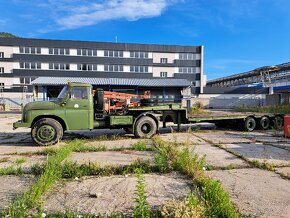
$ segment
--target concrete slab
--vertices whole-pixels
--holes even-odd
[[[280,174],[289,178],[290,178],[290,167],[282,167],[278,168],[275,168],[275,172],[279,173]]]
[[[278,175],[273,172],[257,169],[233,169],[235,170],[212,171],[207,172],[209,176],[220,181],[226,191],[228,191],[231,197],[231,199],[237,206],[241,210],[243,214],[251,216],[266,217],[290,217],[290,181],[283,179]]]
[[[190,133],[168,133],[166,134],[162,134],[161,133],[160,138],[165,141],[175,143],[173,142],[180,144],[203,144],[207,143],[203,140],[195,136]]]
[[[0,176],[0,185],[1,183],[0,190],[0,210],[2,210],[8,207],[10,202],[14,200],[16,198],[17,194],[19,194],[23,192],[28,189],[30,184],[32,184],[33,180],[33,176],[24,175],[26,176]]]
[[[121,149],[121,148],[125,149],[132,148],[132,144],[133,145],[140,142],[146,144],[148,148],[151,147],[152,147],[152,140],[142,139],[137,139],[127,138],[129,139],[125,139],[110,141],[91,141],[85,144],[85,145],[90,146],[96,147],[96,148],[100,147],[104,147],[109,150],[112,149]]]
[[[67,208],[72,211],[77,211],[80,213],[94,214],[96,215],[100,214],[103,216],[116,212],[122,212],[127,214],[132,212],[133,205],[134,191],[136,188],[136,178],[133,176],[123,177],[125,176],[111,176],[109,177],[87,177],[80,181],[72,181],[64,182],[55,186],[56,188],[47,195],[43,208],[46,213],[59,212],[65,212]],[[161,175],[153,174],[145,174],[146,192],[150,206],[154,207],[162,205],[167,201],[173,199],[182,199],[186,194],[190,187],[191,181],[185,179],[182,175],[174,173]]]
[[[154,164],[154,152],[148,151],[138,151],[126,150],[124,151],[112,151],[98,152],[74,153],[66,160],[70,161],[75,162],[78,164],[86,164],[93,163],[98,165],[102,167],[107,166],[120,166],[129,165],[138,160],[143,161],[149,161],[149,163]]]
[[[249,139],[245,137],[241,137],[241,135],[235,135],[229,134],[223,131],[203,131],[201,132],[196,132],[192,134],[199,137],[200,137],[205,140],[209,140],[214,143],[216,144],[233,143],[251,143],[253,139]]]
[[[46,156],[40,155],[23,156],[19,155],[0,155],[0,168],[6,168],[11,166],[15,167],[19,167],[23,169],[25,171],[23,172],[28,172],[33,165],[38,164],[42,164],[46,162],[47,158]]]
[[[195,146],[193,145],[189,146],[189,148],[192,152],[196,153],[201,157],[205,155],[206,155],[206,164],[209,165],[213,166],[217,168],[228,168],[226,167],[233,168],[245,168],[250,166],[248,163],[239,158],[238,158],[234,155],[222,149],[212,146],[209,144],[204,144]]]
[[[256,143],[254,144],[227,144],[221,145],[226,149],[238,154],[242,155],[242,156],[251,160],[256,160],[260,162],[263,162],[271,164],[275,166],[288,166],[290,163],[290,152],[284,149],[279,148],[268,145],[258,144],[260,143]]]
[[[29,153],[33,153],[41,151],[47,148],[57,148],[66,144],[62,142],[61,142],[55,145],[47,146],[37,146],[36,144],[20,143],[14,142],[16,143],[6,144],[1,144],[0,142],[0,154],[16,154]]]

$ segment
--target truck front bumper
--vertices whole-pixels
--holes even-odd
[[[13,123],[13,129],[16,129],[20,127],[30,127],[30,123],[25,123],[20,120],[18,121]]]

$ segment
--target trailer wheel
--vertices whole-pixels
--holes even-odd
[[[256,127],[256,120],[252,117],[247,117],[245,121],[244,122],[244,126],[245,130],[250,132],[254,130]]]
[[[45,118],[38,120],[32,127],[31,132],[31,136],[34,142],[41,146],[44,146],[56,144],[62,137],[63,135],[63,130],[62,126],[59,122],[54,119],[50,118]]]
[[[274,119],[274,125],[275,129],[281,130],[282,128],[283,130],[284,123],[283,118],[281,116],[277,115],[276,115]]]
[[[271,122],[269,118],[270,117],[264,116],[263,116],[260,121],[259,125],[260,129],[265,130],[266,130],[270,128],[270,124]]]
[[[150,117],[146,116],[142,116],[135,124],[134,129],[134,133],[135,137],[142,138],[149,138],[156,134],[157,130],[157,125],[155,121]]]

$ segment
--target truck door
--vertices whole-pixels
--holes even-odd
[[[89,112],[90,114],[89,107],[90,102],[89,99],[89,92],[88,87],[71,87],[69,93],[69,97],[66,103],[66,119],[69,129],[72,130],[89,129]]]

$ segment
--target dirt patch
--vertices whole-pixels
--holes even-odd
[[[31,176],[26,176],[0,176],[0,185],[1,183],[0,190],[0,210],[2,210],[8,207],[10,202],[14,200],[16,198],[17,194],[19,194],[23,192],[28,189],[30,184],[33,182],[33,177]]]
[[[235,169],[233,170],[217,171],[213,171],[207,172],[211,177],[220,181],[226,190],[230,193],[231,199],[245,215],[255,216],[270,217],[290,217],[290,184],[288,180],[285,180],[275,173],[264,170],[256,169]]]
[[[224,168],[228,167],[233,168],[242,168],[249,167],[249,164],[232,154],[222,149],[212,146],[209,144],[204,144],[200,145],[194,146],[189,146],[190,150],[191,150],[196,153],[201,157],[205,155],[206,155],[206,164],[209,165],[219,168]]]
[[[96,152],[74,153],[70,156],[67,160],[74,162],[78,164],[86,164],[93,163],[98,165],[102,167],[107,166],[118,166],[129,165],[133,163],[138,160],[143,161],[149,161],[149,163],[153,164],[154,162],[154,152],[144,151],[136,151],[126,150],[124,151],[114,151]]]
[[[67,209],[81,213],[96,214],[100,214],[104,215],[119,211],[119,212],[130,213],[133,207],[133,199],[136,182],[136,178],[132,176],[127,177],[121,176],[111,176],[109,177],[87,177],[80,181],[70,181],[57,185],[55,189],[49,193],[44,204],[44,210],[49,213],[56,212],[65,212]],[[150,174],[145,174],[146,190],[150,206],[155,207],[159,206],[172,199],[180,199],[184,197],[190,187],[190,181],[185,179],[184,177],[178,174],[173,173],[162,175]]]
[[[256,144],[227,144],[221,145],[226,149],[238,154],[242,155],[242,156],[251,160],[256,160],[262,163],[266,163],[271,164],[275,166],[288,166],[290,163],[290,152],[284,149],[278,148],[273,146],[260,144],[258,143],[254,143]]]
[[[38,155],[25,156],[17,155],[0,155],[0,168],[6,168],[11,166],[23,168],[24,172],[30,171],[29,170],[33,165],[38,164],[44,164],[47,159],[47,157],[46,156]]]
[[[133,145],[140,142],[146,144],[148,148],[151,147],[152,147],[152,141],[150,140],[146,140],[134,139],[128,138],[130,139],[124,139],[112,141],[92,141],[85,144],[85,145],[90,146],[96,147],[97,148],[104,147],[109,150],[112,149],[125,149],[132,148],[132,144]]]

